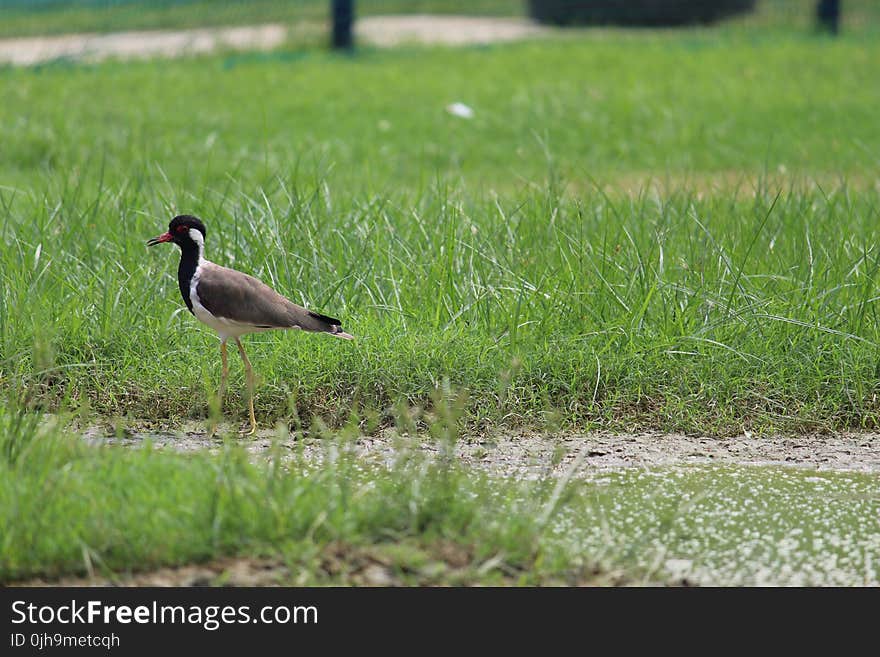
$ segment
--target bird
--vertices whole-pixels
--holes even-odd
[[[194,215],[177,215],[170,221],[168,231],[147,241],[149,247],[163,243],[172,242],[180,248],[181,254],[178,270],[179,289],[187,308],[197,319],[217,332],[220,342],[222,370],[219,396],[221,409],[228,375],[227,342],[231,339],[235,341],[246,373],[250,428],[244,435],[253,435],[257,427],[254,409],[254,372],[240,338],[246,334],[277,329],[299,329],[312,332],[326,333],[345,340],[353,340],[354,336],[343,331],[340,320],[311,311],[292,302],[258,279],[236,270],[215,264],[204,257],[206,225]]]

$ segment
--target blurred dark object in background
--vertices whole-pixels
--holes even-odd
[[[817,18],[820,29],[824,30],[836,35],[839,31],[840,13],[840,4],[839,0],[819,0],[817,8]]]
[[[331,6],[332,18],[332,46],[334,49],[349,50],[353,49],[354,0],[332,0]]]
[[[529,12],[536,21],[557,25],[619,25],[642,26],[668,26],[714,22],[731,15],[752,11],[757,0],[528,0]]]

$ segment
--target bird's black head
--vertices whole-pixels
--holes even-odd
[[[201,220],[194,216],[190,215],[180,215],[172,218],[167,232],[155,238],[150,239],[147,243],[149,247],[160,243],[172,241],[183,249],[194,246],[200,246],[204,244],[204,239],[206,235],[206,230],[204,225]],[[200,237],[191,233],[194,230],[200,233]]]

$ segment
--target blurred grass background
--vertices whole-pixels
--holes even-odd
[[[298,23],[326,23],[329,19],[330,0],[159,0],[155,2],[140,0],[0,0],[0,36],[27,36],[73,32],[99,32],[142,29],[175,29],[209,26],[255,24],[267,22]],[[355,0],[356,15],[361,16],[396,14],[449,14],[483,16],[525,16],[528,12],[526,0]],[[809,30],[814,26],[816,0],[758,0],[755,12],[734,19],[729,25],[749,29],[786,29]],[[880,4],[871,0],[846,0],[843,4],[842,25],[845,32],[876,32],[880,23]]]

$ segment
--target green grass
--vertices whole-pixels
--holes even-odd
[[[186,312],[177,291],[175,249],[144,246],[178,212],[198,213],[208,223],[208,257],[259,276],[296,301],[342,318],[356,343],[303,334],[266,333],[246,340],[260,379],[256,410],[264,427],[278,421],[332,451],[382,425],[428,431],[441,443],[490,428],[667,429],[714,433],[875,428],[878,423],[878,159],[879,43],[864,32],[833,41],[776,29],[754,32],[737,28],[649,34],[611,31],[493,48],[369,51],[343,58],[308,49],[155,62],[0,69],[0,391],[14,402],[0,406],[0,582],[91,571],[108,574],[243,555],[263,555],[287,564],[293,583],[353,583],[349,561],[380,557],[403,583],[585,583],[621,573],[625,581],[674,581],[677,574],[705,583],[856,583],[876,583],[877,533],[865,522],[877,514],[877,476],[718,468],[619,473],[580,483],[499,481],[403,450],[396,464],[379,467],[344,455],[322,464],[274,449],[263,463],[251,463],[234,440],[216,456],[88,447],[69,433],[67,410],[78,424],[151,422],[177,428],[184,419],[204,421],[219,378],[217,339]],[[225,415],[245,419],[241,371],[235,362]],[[454,118],[443,109],[456,100],[474,107],[474,120]],[[46,426],[39,411],[59,412],[56,427]],[[327,553],[341,554],[342,567],[326,568]]]
[[[401,451],[392,467],[365,464],[344,449],[356,432],[325,439],[326,458],[320,464],[275,448],[259,464],[250,463],[239,442],[224,444],[218,457],[202,453],[186,457],[154,450],[83,446],[79,438],[39,424],[39,419],[19,410],[5,410],[0,419],[0,583],[71,574],[113,575],[205,561],[228,555],[257,555],[282,561],[296,583],[349,583],[344,567],[364,553],[392,558],[404,583],[574,583],[591,581],[593,572],[573,550],[549,545],[550,518],[570,494],[560,495],[552,480],[528,485],[495,481],[466,471],[450,459],[429,461],[415,452]],[[328,572],[319,565],[328,552],[342,553],[342,566]]]
[[[822,473],[786,468],[731,467],[631,468],[586,479],[544,476],[537,480],[495,479],[465,468],[448,456],[457,437],[454,406],[444,402],[441,417],[431,427],[438,455],[432,458],[399,436],[392,462],[383,466],[348,449],[360,433],[355,424],[310,443],[314,449],[306,453],[307,439],[301,435],[293,452],[275,444],[267,454],[249,458],[240,441],[217,442],[219,454],[195,453],[187,456],[149,448],[93,447],[15,406],[0,413],[0,584],[79,575],[116,581],[161,567],[220,562],[229,557],[257,558],[274,564],[278,584],[370,584],[369,568],[380,564],[390,582],[407,585],[498,585],[652,583],[727,585],[876,585],[880,537],[876,524],[880,495],[877,475]]]
[[[399,400],[430,408],[432,392],[445,380],[469,393],[466,417],[472,428],[494,425],[672,429],[709,432],[838,429],[877,426],[877,213],[878,87],[872,83],[880,51],[874,40],[791,38],[756,41],[706,33],[537,42],[496,48],[371,52],[352,58],[301,51],[132,64],[66,65],[0,71],[0,180],[0,386],[28,386],[33,403],[173,423],[183,418],[204,418],[219,377],[217,339],[184,310],[176,284],[176,249],[143,246],[176,213],[196,213],[208,222],[208,257],[259,276],[298,302],[341,318],[359,340],[348,344],[314,335],[269,333],[247,340],[259,376],[259,419],[344,424],[353,412],[387,421]],[[244,417],[240,372],[236,363],[226,415]],[[450,116],[443,108],[457,99],[476,108],[472,122]]]

